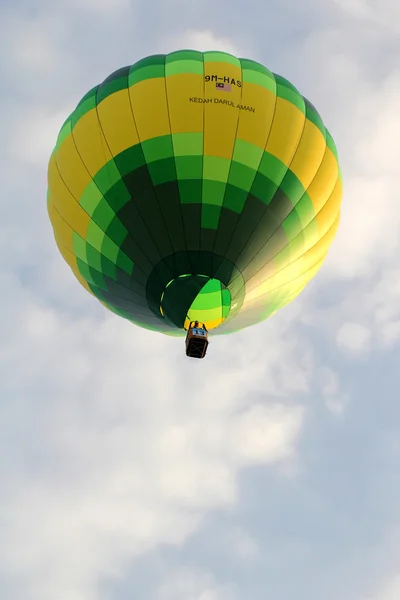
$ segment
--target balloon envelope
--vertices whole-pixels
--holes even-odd
[[[321,267],[338,227],[342,190],[341,176],[335,144],[314,106],[290,83],[253,60],[241,59],[225,53],[187,50],[149,57],[115,72],[84,96],[62,127],[48,168],[48,210],[58,248],[81,284],[113,312],[143,327],[174,335],[183,335],[190,320],[198,320],[217,333],[228,333],[262,321],[293,300]]]

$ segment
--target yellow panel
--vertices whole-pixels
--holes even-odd
[[[54,226],[52,221],[54,212],[55,212],[55,208],[51,197],[48,193],[47,209],[48,215],[53,228],[54,230]]]
[[[138,143],[139,139],[131,108],[129,93],[127,89],[123,89],[105,98],[98,106],[98,113],[100,122],[108,145],[113,156],[115,156],[126,149]]]
[[[79,271],[77,266],[76,257],[62,242],[59,237],[55,236],[55,240],[60,253],[65,261],[69,266],[72,270],[75,276]]]
[[[218,91],[216,87],[217,81],[210,81],[205,83],[205,94],[207,98],[211,98],[212,102],[204,104],[204,154],[210,156],[216,156],[224,158],[231,159],[236,138],[238,120],[240,111],[236,106],[241,103],[242,88],[235,85],[230,86],[232,91]],[[241,80],[241,68],[232,64],[213,62],[204,64],[205,75],[237,80]]]
[[[73,231],[61,216],[58,211],[54,206],[51,218],[54,231],[54,235],[57,239],[58,243],[68,248],[73,253]]]
[[[309,281],[315,273],[314,268],[317,262],[320,266],[326,255],[327,250],[333,238],[329,233],[310,249],[307,253],[303,255],[263,283],[246,294],[246,304],[267,294],[270,294],[281,287],[285,287],[285,293],[290,292],[290,290],[299,286],[304,287],[305,283]],[[269,301],[275,302],[272,296],[269,296]]]
[[[290,166],[291,171],[296,175],[306,189],[307,189],[321,164],[325,151],[326,145],[324,137],[316,126],[308,120],[306,120],[300,143],[296,151],[292,162]]]
[[[272,272],[272,261],[264,267],[253,277],[247,283],[247,288],[246,302],[250,299],[261,295],[292,281],[297,279],[301,274],[309,269],[308,257],[312,254],[314,248],[321,248],[321,243],[320,234],[311,236],[305,229],[305,234],[307,246],[303,249],[299,248],[296,253],[291,257],[291,261],[287,266],[275,273]],[[328,249],[325,247],[324,252]]]
[[[268,279],[264,282],[253,289],[246,294],[246,303],[265,294],[270,292],[276,288],[285,284],[286,284],[297,277],[301,274],[300,265],[295,263],[291,265],[280,271]]]
[[[223,317],[218,319],[207,321],[203,320],[202,323],[204,323],[208,331],[216,328],[224,321]],[[194,319],[187,319],[186,317],[184,324],[184,328],[187,330],[190,324],[193,320]]]
[[[201,133],[203,130],[203,104],[197,101],[203,99],[204,91],[204,87],[203,76],[199,74],[177,74],[166,77],[166,81],[168,100],[168,106],[172,133],[183,133],[187,132],[196,133]]]
[[[165,82],[165,78],[153,78],[136,83],[128,89],[129,91],[135,120],[140,140],[144,141],[148,139],[169,134],[170,130]]]
[[[236,82],[241,81],[242,73],[241,65],[224,62],[212,61],[214,62],[204,62],[204,77],[210,76],[210,81],[205,81],[205,93],[207,97],[209,97],[215,94],[216,87],[216,83],[230,83],[232,79]],[[238,89],[240,91],[244,86],[240,87],[237,85],[232,85],[232,89]],[[218,79],[213,79],[213,76]]]
[[[331,150],[327,147],[321,164],[315,177],[309,186],[307,191],[313,203],[315,209],[315,213],[318,213],[319,211],[330,196],[333,190],[338,177],[338,164],[336,159]]]
[[[326,237],[326,233],[330,230],[333,224],[338,217],[337,202],[333,193],[331,197],[323,207],[319,213],[307,227],[303,230],[304,238],[304,243],[303,247],[291,252],[291,264],[298,260],[300,256],[305,256],[316,247],[320,247],[321,244],[326,243],[329,238],[329,245],[333,239]],[[315,228],[313,221],[317,220],[317,228]],[[323,251],[327,251],[327,248]]]
[[[242,140],[246,141],[264,150],[271,127],[275,108],[276,96],[270,91],[258,85],[251,83],[244,83],[242,90],[242,95],[241,102],[243,105],[255,108],[255,113],[243,109],[240,113],[237,137]]]
[[[307,252],[303,257],[305,264],[311,265],[316,263],[315,262],[321,259],[321,257],[326,255],[333,241],[337,231],[339,222],[339,217],[331,225],[331,226],[319,241],[311,248]]]
[[[262,284],[276,273],[276,267],[272,257],[271,260],[260,269],[251,277],[246,281],[246,292],[249,292],[256,287]],[[246,269],[244,269],[242,273],[243,276],[246,280]]]
[[[93,295],[93,294],[87,282],[82,276],[79,271],[77,264],[75,255],[65,246],[56,238],[55,239],[60,253],[66,262],[70,267],[74,275],[79,282],[89,293]]]
[[[84,190],[92,178],[85,167],[77,151],[72,135],[68,135],[61,145],[56,155],[57,166],[63,180],[71,193],[78,202]]]
[[[48,182],[51,201],[63,218],[71,227],[75,231],[85,240],[88,225],[90,221],[90,217],[76,201],[67,188],[60,176],[52,157],[48,174]]]
[[[80,118],[78,122],[75,126],[72,134],[82,160],[92,177],[112,158],[111,154],[101,129],[96,109],[92,109]]]
[[[340,213],[340,208],[342,196],[342,184],[339,178],[335,186],[333,191],[329,199],[316,216],[318,228],[320,235],[323,235],[329,228],[335,220],[339,217]]]
[[[290,102],[282,98],[277,97],[276,107],[271,131],[266,145],[265,150],[281,160],[285,165],[289,165],[295,153],[303,131],[305,120],[304,114]]]
[[[279,304],[279,308],[283,307],[290,301],[297,297],[306,286],[310,280],[314,277],[321,267],[325,259],[326,255],[324,254],[320,260],[315,264],[314,264],[303,273],[294,281],[276,290],[276,299]],[[275,297],[275,293],[273,292],[274,297]]]

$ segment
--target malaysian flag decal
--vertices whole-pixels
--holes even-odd
[[[231,86],[230,84],[220,83],[216,83],[216,89],[220,91],[226,91],[230,92],[231,90]]]

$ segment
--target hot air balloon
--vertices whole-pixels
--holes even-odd
[[[335,143],[314,106],[288,81],[255,61],[220,52],[184,50],[161,55],[153,55],[116,71],[84,96],[62,127],[48,165],[48,211],[58,249],[80,283],[107,308],[138,326],[170,335],[186,336],[186,355],[203,357],[208,344],[208,333],[230,333],[261,322],[296,298],[322,265],[338,227],[342,194],[342,180]]]

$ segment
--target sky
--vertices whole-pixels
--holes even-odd
[[[0,7],[0,205],[0,597],[9,600],[375,600],[400,599],[400,185],[400,3],[396,0],[250,0],[246,1],[132,0],[2,0]],[[184,48],[223,50],[259,61],[291,81],[316,106],[337,144],[344,182],[341,226],[322,270],[296,301],[266,322],[233,335],[213,338],[206,361],[189,361],[181,340],[142,330],[108,312],[79,285],[57,251],[46,211],[47,163],[60,126],[82,96],[113,71],[144,56]]]

